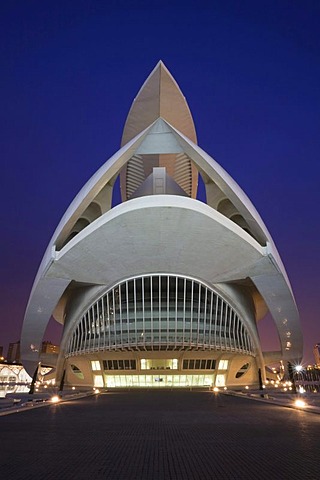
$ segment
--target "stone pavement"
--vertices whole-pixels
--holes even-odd
[[[159,391],[136,391],[104,394],[1,417],[0,477],[7,480],[57,480],[107,479],[128,480],[203,480],[266,479],[270,480],[305,479],[320,480],[320,416],[267,403],[209,392]]]
[[[251,392],[241,391],[236,391],[228,390],[225,394],[249,398],[253,400],[259,401],[289,408],[298,408],[295,403],[298,400],[302,400],[305,402],[305,406],[303,407],[303,411],[315,414],[320,415],[320,396],[318,392],[317,394],[311,393],[297,394],[277,392],[264,390],[262,395],[260,390],[250,391]]]

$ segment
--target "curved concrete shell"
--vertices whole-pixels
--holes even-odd
[[[74,199],[60,222],[43,258],[29,299],[22,331],[22,358],[25,366],[31,374],[39,361],[39,346],[51,315],[65,327],[57,367],[57,380],[65,370],[68,384],[106,386],[189,386],[258,384],[260,371],[264,379],[266,351],[262,353],[257,325],[269,312],[273,318],[279,335],[279,351],[272,354],[272,358],[286,361],[299,360],[302,355],[302,340],[298,313],[288,278],[271,236],[252,203],[236,183],[219,164],[197,145],[193,121],[187,104],[178,86],[161,61],[142,87],[130,110],[123,133],[122,146],[93,176]],[[112,184],[120,173],[121,178],[123,203],[111,209]],[[207,195],[207,205],[194,199],[198,173],[204,178]]]

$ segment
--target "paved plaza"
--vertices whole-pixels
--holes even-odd
[[[319,442],[320,416],[253,400],[208,392],[170,391],[133,391],[117,393],[107,393],[0,417],[1,437],[1,456],[0,467],[1,477],[7,480],[76,479],[158,480],[255,479],[309,479],[318,480],[320,476],[320,447]]]

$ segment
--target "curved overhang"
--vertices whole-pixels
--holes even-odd
[[[211,284],[239,279],[239,271],[249,271],[248,266],[255,265],[264,256],[265,248],[260,246],[254,239],[236,224],[201,202],[184,197],[168,195],[153,195],[135,199],[117,206],[91,224],[59,251],[55,252],[52,262],[46,272],[46,277],[73,279],[85,283],[110,285],[138,272],[143,274],[161,271],[192,276]]]
[[[59,251],[52,250],[52,257],[36,289],[35,295],[31,297],[26,314],[24,328],[30,339],[30,332],[38,338],[44,331],[54,308],[67,285],[73,280],[95,286],[98,290],[102,286],[109,287],[131,275],[163,272],[195,277],[211,285],[233,282],[247,278],[251,278],[268,305],[278,328],[283,355],[289,357],[300,355],[300,332],[296,307],[283,275],[268,252],[268,248],[262,246],[239,226],[215,210],[200,202],[184,197],[165,195],[153,195],[132,200],[119,205],[97,219]],[[23,345],[24,355],[33,356],[25,337]],[[290,332],[290,345],[288,349],[288,332]]]

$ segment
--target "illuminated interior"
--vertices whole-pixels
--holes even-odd
[[[157,375],[105,375],[105,384],[107,388],[128,387],[200,387],[204,386],[211,387],[214,383],[214,375],[163,375],[159,374]]]
[[[178,369],[178,359],[141,359],[141,370],[160,370],[165,369],[169,370],[171,369],[175,370]]]

